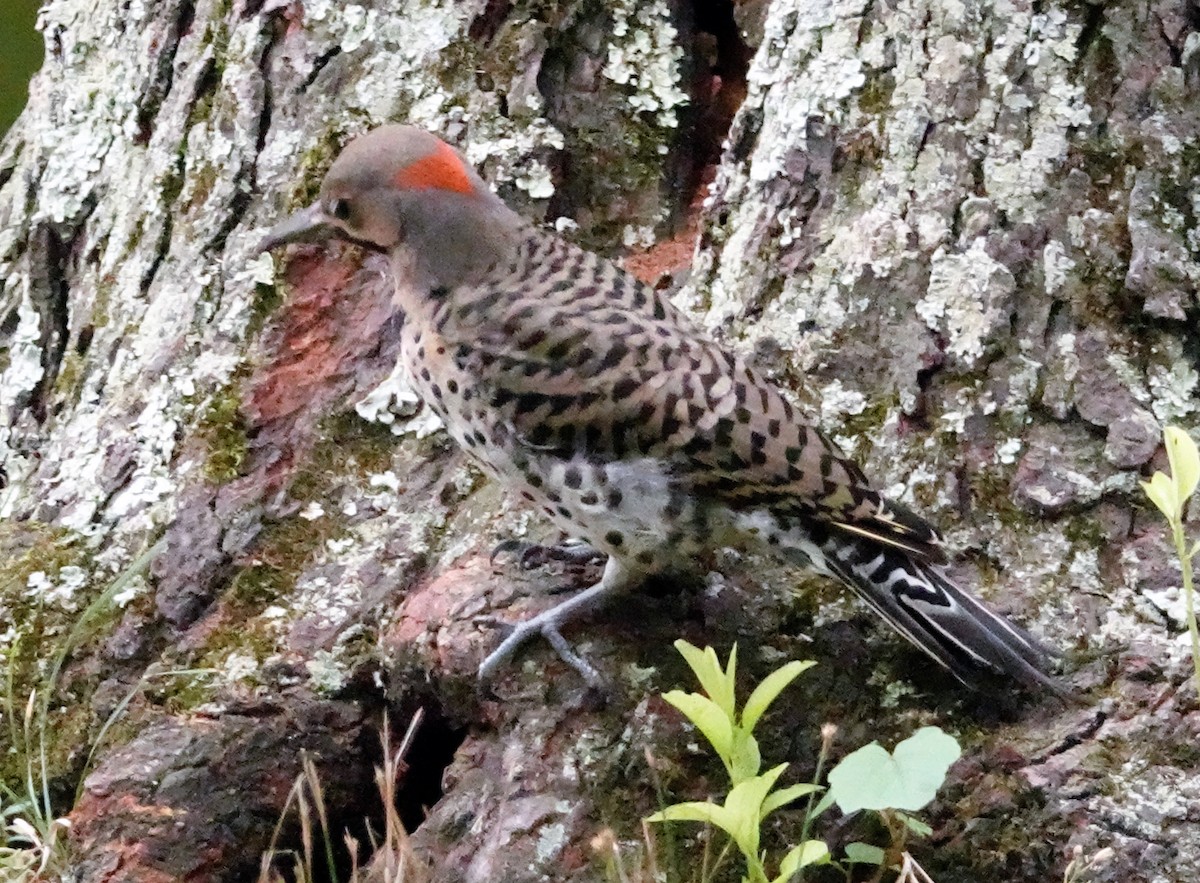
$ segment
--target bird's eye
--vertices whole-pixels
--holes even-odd
[[[350,206],[348,201],[344,199],[335,199],[330,206],[330,214],[336,219],[340,221],[348,221],[350,217]]]

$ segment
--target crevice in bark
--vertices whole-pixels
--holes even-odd
[[[311,87],[323,69],[335,58],[343,52],[339,46],[335,46],[321,55],[314,61],[312,70],[299,87],[299,91],[302,95]]]
[[[159,55],[157,69],[147,80],[147,90],[140,101],[136,123],[137,131],[133,142],[142,145],[148,145],[153,134],[155,119],[166,97],[170,93],[174,78],[174,65],[181,37],[189,31],[194,20],[195,6],[193,2],[183,2],[173,23],[165,35],[169,43]]]
[[[31,393],[30,408],[36,420],[43,424],[48,414],[49,401],[60,368],[69,332],[68,287],[66,267],[71,247],[49,224],[42,224],[34,231],[30,251],[30,284],[33,302],[41,317],[41,336],[39,342],[43,375]]]
[[[469,27],[468,34],[471,40],[487,45],[494,39],[504,21],[512,10],[514,4],[509,0],[487,0],[485,9],[473,19]]]
[[[696,110],[689,139],[693,144],[693,166],[688,184],[689,195],[706,184],[712,170],[719,161],[723,143],[730,130],[734,117],[744,101],[747,91],[747,74],[754,51],[744,40],[734,17],[734,4],[729,0],[692,0],[691,8],[695,29],[692,51],[694,74],[692,97]]]

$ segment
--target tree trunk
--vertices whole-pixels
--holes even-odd
[[[822,722],[836,722],[835,758],[876,738],[889,746],[926,722],[957,733],[967,752],[928,814],[935,834],[910,848],[937,881],[1061,879],[1072,849],[1116,851],[1093,880],[1192,881],[1200,877],[1198,710],[1166,531],[1136,482],[1165,461],[1158,444],[1165,424],[1200,432],[1200,233],[1200,7],[1192,0],[1106,4],[620,0],[423,0],[390,4],[51,1],[40,14],[47,60],[0,155],[0,554],[0,646],[11,681],[2,780],[17,787],[41,752],[19,732],[30,691],[57,812],[71,814],[70,854],[55,859],[75,880],[245,880],[257,867],[302,761],[314,757],[334,827],[358,832],[381,812],[371,782],[384,710],[396,729],[425,709],[399,797],[417,854],[437,881],[601,880],[613,838],[628,859],[659,802],[723,794],[719,765],[688,747],[697,737],[656,694],[690,684],[671,640],[740,648],[747,685],[790,657],[818,660],[762,727],[763,756],[798,782],[814,774]],[[544,646],[533,646],[490,688],[478,687],[473,671],[509,623],[544,607],[561,584],[586,585],[590,571],[526,571],[488,553],[502,539],[553,535],[467,464],[394,372],[399,324],[382,260],[349,246],[305,247],[274,263],[254,246],[271,222],[312,198],[332,158],[352,135],[396,119],[431,128],[458,145],[513,207],[665,285],[681,281],[677,301],[799,397],[887,493],[935,521],[957,554],[956,575],[1065,655],[1063,671],[1080,704],[968,694],[826,584],[765,561],[726,559],[707,585],[644,591],[573,634],[614,685],[602,704]],[[765,835],[770,854],[799,839],[799,812],[779,812]],[[818,831],[835,844],[880,835],[854,820]],[[681,838],[676,851],[682,879],[700,864],[701,845]]]

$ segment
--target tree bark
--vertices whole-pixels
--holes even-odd
[[[821,723],[837,723],[836,757],[877,738],[889,746],[925,722],[956,732],[967,751],[929,815],[935,834],[911,849],[936,880],[1060,880],[1072,849],[1116,851],[1093,880],[1190,881],[1200,876],[1199,713],[1166,534],[1136,482],[1165,463],[1158,441],[1168,423],[1200,436],[1200,101],[1200,8],[1191,0],[1107,4],[621,0],[450,0],[376,4],[52,0],[40,13],[47,61],[0,153],[0,524],[0,647],[13,681],[10,720],[38,690],[53,792],[73,821],[69,869],[75,880],[241,880],[257,867],[305,752],[317,758],[335,825],[359,831],[379,810],[370,785],[380,717],[427,712],[401,796],[418,853],[437,881],[600,880],[612,837],[632,857],[663,786],[672,801],[721,794],[720,770],[658,693],[690,684],[670,641],[740,647],[746,684],[792,657],[819,660],[764,725],[763,754],[797,782],[814,773]],[[539,645],[487,690],[475,684],[474,669],[508,623],[543,608],[559,585],[586,586],[589,571],[527,572],[488,554],[501,539],[552,535],[462,459],[394,371],[399,323],[383,262],[348,246],[306,247],[275,263],[254,246],[270,223],[312,198],[332,158],[353,134],[400,119],[450,138],[514,207],[666,286],[710,330],[789,388],[889,494],[935,521],[957,554],[955,574],[1058,650],[1079,704],[967,694],[823,581],[728,555],[704,587],[657,586],[573,633],[615,687],[603,704]],[[766,835],[769,850],[799,838],[799,814],[781,812]],[[19,784],[30,749],[17,738],[0,771]],[[854,820],[818,832],[836,844],[872,833]],[[682,875],[700,859],[696,841],[680,840]],[[107,720],[116,721],[89,763],[91,741]]]

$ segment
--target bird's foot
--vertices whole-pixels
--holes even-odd
[[[560,632],[561,624],[554,615],[558,608],[556,607],[515,626],[501,644],[484,659],[479,668],[478,675],[480,681],[488,681],[509,661],[524,644],[534,637],[541,636],[548,642],[562,660],[577,672],[590,687],[600,689],[604,681],[595,667],[576,651]]]
[[[572,566],[582,566],[593,563],[601,563],[606,558],[604,553],[583,542],[570,542],[553,545],[540,545],[517,540],[506,540],[496,545],[490,556],[493,563],[499,555],[510,554],[514,555],[523,569],[532,570],[550,563],[562,563]]]
[[[582,592],[515,626],[510,634],[481,663],[478,673],[480,681],[490,680],[515,654],[530,639],[540,635],[552,646],[562,660],[577,672],[590,687],[601,689],[604,681],[594,666],[580,655],[561,634],[561,629],[575,620],[591,613],[603,603],[608,595],[621,589],[626,581],[626,574],[615,560],[610,558],[600,581]]]

